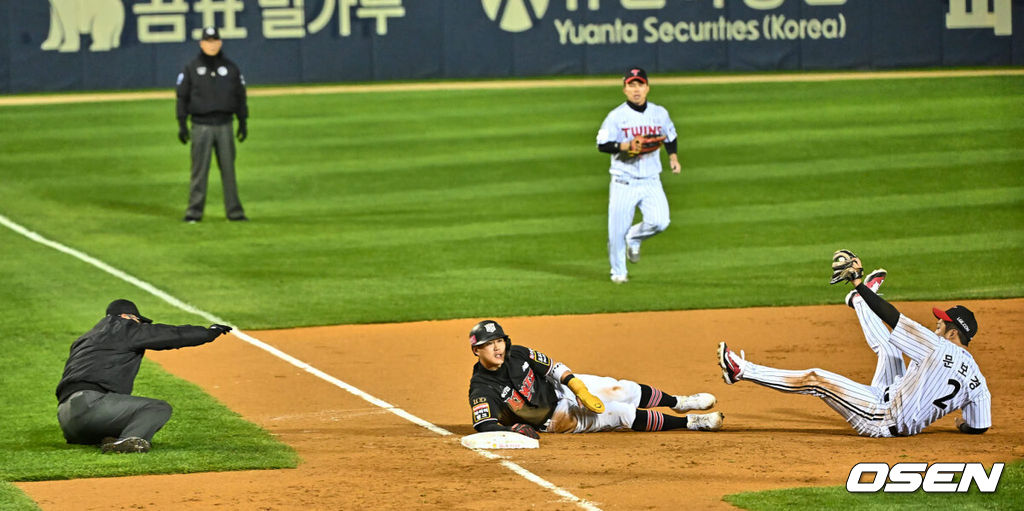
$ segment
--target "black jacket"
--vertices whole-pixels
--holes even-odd
[[[222,124],[231,122],[232,115],[236,115],[242,123],[248,116],[247,99],[244,79],[238,67],[221,53],[211,57],[200,52],[198,56],[187,64],[178,78],[177,89],[177,117],[181,123],[191,114],[193,123],[204,124]]]
[[[140,323],[117,316],[105,316],[91,330],[80,337],[72,344],[62,379],[55,390],[59,403],[78,390],[94,390],[124,394],[131,394],[135,378],[138,372],[145,350],[165,350],[200,345],[213,340],[219,333],[204,327],[188,325],[180,326]]]

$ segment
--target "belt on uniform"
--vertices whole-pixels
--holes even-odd
[[[613,181],[616,183],[629,186],[628,185],[631,183],[627,180],[619,178],[615,178]]]

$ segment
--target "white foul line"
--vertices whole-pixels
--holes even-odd
[[[212,323],[228,325],[234,329],[230,332],[240,339],[277,357],[360,398],[393,414],[442,436],[454,435],[450,431],[433,424],[324,372],[317,368],[243,332],[229,322],[212,314],[186,303],[154,286],[85,253],[44,237],[16,223],[0,213],[0,223],[27,238],[92,265],[161,299],[174,307],[199,316]],[[500,464],[526,479],[589,511],[600,511],[599,507],[588,501],[580,498],[533,473],[519,465],[487,450],[479,449],[470,449],[486,458],[500,462]]]

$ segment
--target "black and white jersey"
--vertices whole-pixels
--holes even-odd
[[[957,410],[963,410],[963,417],[967,425],[978,430],[991,427],[991,395],[985,379],[972,356],[966,349],[947,340],[917,322],[902,315],[890,338],[890,342],[913,360],[905,375],[889,388],[890,414],[901,435],[913,435],[919,433],[926,427],[947,414]]]
[[[555,410],[558,400],[555,393],[554,383],[547,379],[553,366],[552,361],[543,353],[521,346],[513,345],[506,355],[504,363],[495,371],[486,370],[479,362],[475,364],[470,384],[469,395],[473,426],[478,430],[487,423],[492,421],[507,426],[517,423],[526,423],[540,429]]]

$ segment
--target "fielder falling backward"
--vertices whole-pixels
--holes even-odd
[[[727,384],[745,380],[781,391],[813,395],[822,399],[848,421],[859,434],[874,437],[891,437],[915,435],[940,418],[956,410],[962,410],[962,417],[955,421],[960,432],[981,435],[991,426],[991,395],[984,377],[966,347],[978,329],[973,313],[961,304],[947,310],[932,308],[938,322],[934,332],[898,312],[896,308],[875,293],[887,276],[886,270],[876,270],[862,280],[863,268],[860,259],[847,249],[834,254],[832,283],[848,281],[856,287],[845,300],[856,312],[868,345],[879,356],[871,385],[859,384],[840,375],[820,369],[798,371],[774,369],[747,361],[743,352],[738,356],[723,342],[718,345],[718,360]],[[909,368],[904,365],[903,353],[912,360]],[[954,345],[954,339],[965,347]]]
[[[597,135],[598,150],[611,154],[608,220],[608,247],[612,282],[620,284],[628,281],[626,259],[635,264],[639,259],[641,242],[667,228],[670,221],[669,207],[659,175],[662,170],[659,149],[664,141],[672,173],[679,174],[681,170],[677,155],[677,132],[665,107],[646,101],[649,90],[647,74],[642,68],[632,67],[627,70],[623,79],[626,101],[611,111],[604,120]],[[642,212],[642,222],[631,225],[637,205]]]
[[[721,428],[724,415],[720,412],[679,416],[667,415],[647,408],[668,407],[677,412],[711,409],[717,401],[712,394],[700,393],[689,396],[672,396],[652,387],[627,380],[581,374],[575,375],[562,363],[553,361],[542,353],[522,346],[513,346],[500,325],[489,319],[474,325],[469,337],[472,351],[480,359],[474,366],[469,392],[473,426],[478,432],[497,431],[512,431],[533,438],[539,438],[538,432],[561,433],[583,433],[613,430],[658,431],[684,428],[711,432]]]

